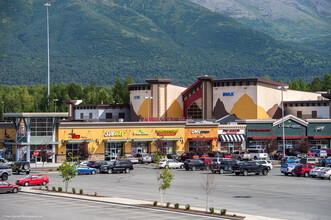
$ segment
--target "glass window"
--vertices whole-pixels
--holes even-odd
[[[125,113],[119,113],[119,118],[120,118],[124,119],[125,117]]]
[[[112,113],[106,113],[106,119],[112,119]]]
[[[84,113],[80,113],[80,119],[84,119]]]
[[[52,136],[53,134],[53,122],[52,118],[31,118],[30,128],[31,134],[31,136]]]
[[[149,151],[148,146],[148,142],[131,142],[131,153],[132,155],[139,154],[148,153]]]
[[[89,119],[92,119],[93,118],[93,114],[91,113],[89,113]]]
[[[200,99],[202,98],[198,99],[193,103],[190,105],[187,111],[188,116],[191,117],[193,118],[191,119],[202,119],[202,99]]]
[[[116,143],[106,143],[105,146],[105,160],[114,160],[124,155],[123,152],[123,144],[122,142],[118,142]]]
[[[72,153],[72,156],[77,156],[78,152],[78,144],[66,144],[66,159],[71,159],[69,155],[69,153]]]
[[[40,147],[36,145],[31,145],[30,148],[30,160],[32,163],[37,162],[42,162],[42,159],[40,153]],[[50,145],[47,146],[47,151],[51,151],[52,153],[53,149],[52,151],[52,146]],[[52,156],[48,158],[47,158],[46,162],[52,162],[52,160],[53,156]],[[38,151],[39,153],[40,154],[36,157],[33,155],[35,151]]]

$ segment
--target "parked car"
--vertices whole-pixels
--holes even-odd
[[[278,152],[274,155],[274,159],[276,160],[280,160],[284,158],[284,156],[283,152]],[[287,156],[289,155],[284,155]]]
[[[77,165],[75,168],[75,172],[76,170],[77,174],[89,174],[96,175],[94,174],[98,173],[98,169],[91,167],[90,167],[86,165]]]
[[[184,163],[173,159],[162,159],[159,164],[159,167],[162,168],[175,168],[180,169],[178,168],[182,169],[184,167]]]
[[[7,180],[9,175],[10,177],[12,174],[12,169],[11,169],[6,166],[2,166],[4,167],[0,167],[0,178],[3,180]]]
[[[139,159],[138,158],[133,156],[134,155],[131,155],[127,156],[128,161],[129,160],[134,164],[139,163]]]
[[[101,161],[97,160],[99,161],[89,161],[87,164],[88,167],[94,168],[98,170],[99,170],[99,169],[102,165],[106,165],[107,163],[107,161]]]
[[[298,163],[297,163],[285,163],[281,164],[281,173],[282,173],[286,176],[288,176],[290,173],[293,177],[294,174],[293,171],[297,164],[298,166]]]
[[[194,171],[198,169],[203,170],[207,168],[207,166],[202,160],[196,159],[187,159],[184,163],[184,167],[186,170],[190,170]]]
[[[255,162],[257,162],[262,165],[265,166],[267,166],[269,170],[269,171],[273,169],[273,166],[271,161],[269,160],[255,160]]]
[[[212,163],[212,159],[213,159],[215,158],[207,157],[200,157],[202,158],[197,158],[203,161],[207,164],[211,164]]]
[[[299,177],[299,176],[303,175],[304,177],[308,177],[310,172],[310,170],[314,169],[316,166],[313,164],[299,164],[294,168],[293,173]]]
[[[30,168],[30,162],[26,161],[15,161],[17,162],[13,162],[11,165],[12,172],[15,173],[19,174],[23,172],[26,172],[24,173],[29,174],[31,169]]]
[[[317,176],[318,172],[322,170],[323,169],[325,168],[323,167],[315,167],[314,169],[310,170],[309,175],[313,178],[315,178]]]
[[[257,150],[253,151],[250,151],[250,158],[256,160],[266,160],[268,158],[268,154],[262,150]]]
[[[26,178],[16,180],[16,185],[22,185],[26,186],[33,185],[47,185],[45,184],[49,183],[49,178],[44,174],[30,174],[26,176],[24,177]]]
[[[166,157],[168,159],[174,159],[178,161],[180,158],[177,154],[167,154]]]
[[[317,177],[321,178],[322,179],[330,179],[331,181],[331,168],[328,167],[323,169],[318,172]]]
[[[331,157],[331,148],[327,148],[323,149],[326,150],[328,158],[329,157]]]
[[[242,175],[246,176],[250,173],[254,173],[257,175],[259,175],[261,172],[263,175],[267,175],[268,173],[268,167],[264,166],[257,162],[251,161],[246,161],[248,162],[239,163],[233,167],[233,172],[237,175],[244,174]]]
[[[325,160],[326,166],[331,165],[331,157],[329,157]]]
[[[291,163],[295,162],[298,158],[294,156],[287,156],[281,159],[281,163]]]
[[[106,165],[102,165],[100,168],[100,172],[111,174],[113,173],[120,172],[130,173],[130,171],[134,169],[133,167],[133,163],[129,160],[119,160],[117,161],[111,161]]]
[[[318,165],[319,163],[319,158],[313,157],[311,158],[304,158],[300,159],[300,163],[303,164],[313,164]]]
[[[142,154],[140,158],[139,156],[139,162],[142,164],[147,163],[151,163],[152,161],[152,156],[149,154]]]
[[[315,156],[323,158],[325,157],[326,159],[327,155],[327,151],[326,150],[314,149],[313,151],[315,155]]]
[[[232,155],[229,153],[223,153],[222,156],[224,158],[232,158]]]
[[[5,193],[9,192],[16,193],[21,190],[21,187],[17,185],[13,185],[9,183],[4,181],[0,181],[0,193]]]
[[[198,158],[200,157],[193,152],[185,152],[180,156],[180,160],[182,161],[186,161],[188,159],[193,159]]]
[[[249,152],[241,151],[236,151],[231,154],[231,155],[233,159],[244,160],[250,160],[251,158],[251,154]]]
[[[226,172],[231,172],[233,171],[233,167],[238,164],[238,160],[232,159],[223,159],[222,161],[221,159],[219,164],[215,163],[216,164],[211,164],[210,167],[211,172],[215,174],[216,173],[222,174]]]

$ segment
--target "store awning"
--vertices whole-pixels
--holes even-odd
[[[132,141],[132,139],[107,139],[106,142],[108,143],[121,142],[125,142]]]
[[[63,142],[73,143],[77,143],[90,142],[94,142],[94,140],[66,140]]]
[[[136,142],[146,142],[159,140],[157,139],[134,139],[131,141]]]
[[[219,135],[219,140],[222,142],[245,142],[245,135],[243,134],[221,134],[223,135]]]
[[[47,143],[43,142],[29,142],[31,143],[23,142],[5,142],[6,145],[44,145],[48,144],[46,145],[57,144],[62,144],[62,142],[51,142]]]
[[[217,140],[217,138],[189,138],[189,140]]]
[[[159,140],[166,141],[181,141],[184,139],[182,138],[164,138]]]

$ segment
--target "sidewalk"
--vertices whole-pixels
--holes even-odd
[[[141,200],[136,200],[123,198],[113,197],[106,197],[90,196],[84,195],[54,192],[52,191],[46,191],[35,189],[31,187],[22,187],[22,192],[45,195],[69,198],[86,200],[93,201],[105,202],[118,204],[125,205],[130,205],[137,206],[146,204],[151,205],[154,203],[152,202]],[[235,214],[238,216],[245,216],[245,220],[281,220],[281,219],[265,217],[265,216],[250,215],[246,214],[238,213],[227,212],[227,214],[231,215]],[[191,207],[191,210],[205,211],[205,208]],[[220,210],[215,209],[215,213],[220,213]],[[180,208],[185,208],[184,205],[180,205]],[[156,209],[158,208],[156,207],[150,207]]]

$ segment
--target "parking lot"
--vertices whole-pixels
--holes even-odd
[[[217,209],[227,208],[228,212],[244,214],[253,214],[270,217],[286,219],[329,219],[331,212],[329,206],[331,199],[330,186],[331,188],[331,181],[318,179],[287,176],[281,175],[279,167],[275,167],[266,177],[261,175],[237,176],[233,174],[214,174],[216,186],[211,196],[211,205]],[[135,169],[128,174],[113,174],[79,175],[69,184],[69,189],[75,187],[77,191],[82,188],[86,193],[93,194],[95,191],[99,195],[135,199],[149,201],[160,200],[158,189],[156,174],[156,169],[149,165],[134,165]],[[203,177],[210,173],[209,171],[187,171],[183,170],[172,170],[175,176],[171,188],[167,191],[165,200],[172,203],[189,204],[195,207],[205,207],[205,194],[201,186]],[[50,182],[49,186],[65,186],[61,178],[58,173],[49,173]],[[9,178],[9,182],[13,183],[17,179],[23,177],[23,175],[14,175]]]

